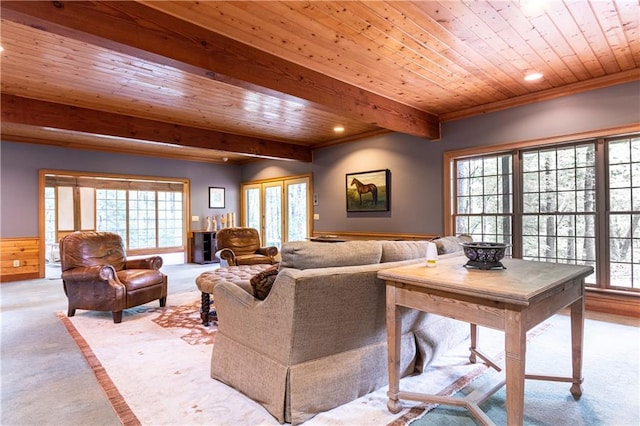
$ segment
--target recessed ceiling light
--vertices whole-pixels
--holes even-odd
[[[541,79],[543,76],[543,74],[539,72],[532,72],[525,75],[524,80],[527,81],[533,81]]]
[[[333,128],[334,132],[339,133],[343,132],[346,129],[342,126],[336,126]]]

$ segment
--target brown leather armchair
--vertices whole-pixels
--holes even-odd
[[[218,250],[215,255],[223,261],[226,261],[229,266],[260,264],[273,264],[277,262],[275,258],[278,253],[278,248],[274,246],[262,247],[257,229],[252,228],[238,227],[232,227],[230,228],[224,228],[216,232],[216,245]]]
[[[81,309],[112,312],[114,324],[122,322],[122,310],[158,299],[161,307],[166,306],[167,288],[167,276],[159,271],[163,262],[161,257],[157,256],[141,259],[127,260],[123,240],[118,234],[106,232],[73,232],[60,240],[60,252],[63,286],[68,299],[68,317],[74,316],[76,309]]]

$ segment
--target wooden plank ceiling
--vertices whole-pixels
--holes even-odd
[[[240,163],[265,157],[310,162],[313,149],[391,131],[416,135],[427,141],[440,139],[440,123],[559,96],[640,79],[640,7],[637,0],[519,1],[290,1],[184,1],[106,2],[50,1],[44,2],[2,1],[1,42],[2,140],[17,141],[204,161]],[[528,83],[523,77],[530,72],[542,72],[543,78]]]

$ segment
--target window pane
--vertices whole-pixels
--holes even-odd
[[[611,287],[634,288],[640,288],[640,277],[637,273],[640,265],[640,191],[634,187],[640,178],[637,174],[640,169],[640,138],[626,138],[607,142],[608,161],[609,205],[610,213],[608,217],[609,221],[609,283]]]
[[[127,234],[127,190],[96,189],[96,231],[111,232],[119,234],[123,240],[128,247]]]
[[[143,248],[156,247],[156,193],[153,191],[129,191],[129,249],[139,249]]]
[[[512,189],[512,163],[511,155],[495,155],[461,160],[456,161],[457,178],[456,210],[456,233],[465,233],[471,235],[476,241],[503,242],[510,244],[512,232],[511,215],[513,210]]]
[[[182,226],[183,222],[182,211],[182,192],[171,192],[157,191],[158,203],[158,247],[177,247],[182,245]]]
[[[581,264],[591,264],[595,256],[595,154],[594,143],[542,149],[527,152],[522,155],[523,183],[523,258],[541,261]],[[593,274],[587,281],[595,279]]]

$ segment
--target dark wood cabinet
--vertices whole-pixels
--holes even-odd
[[[193,231],[192,248],[192,254],[193,262],[201,264],[220,262],[215,256],[217,250],[216,245],[215,232],[203,232]]]

